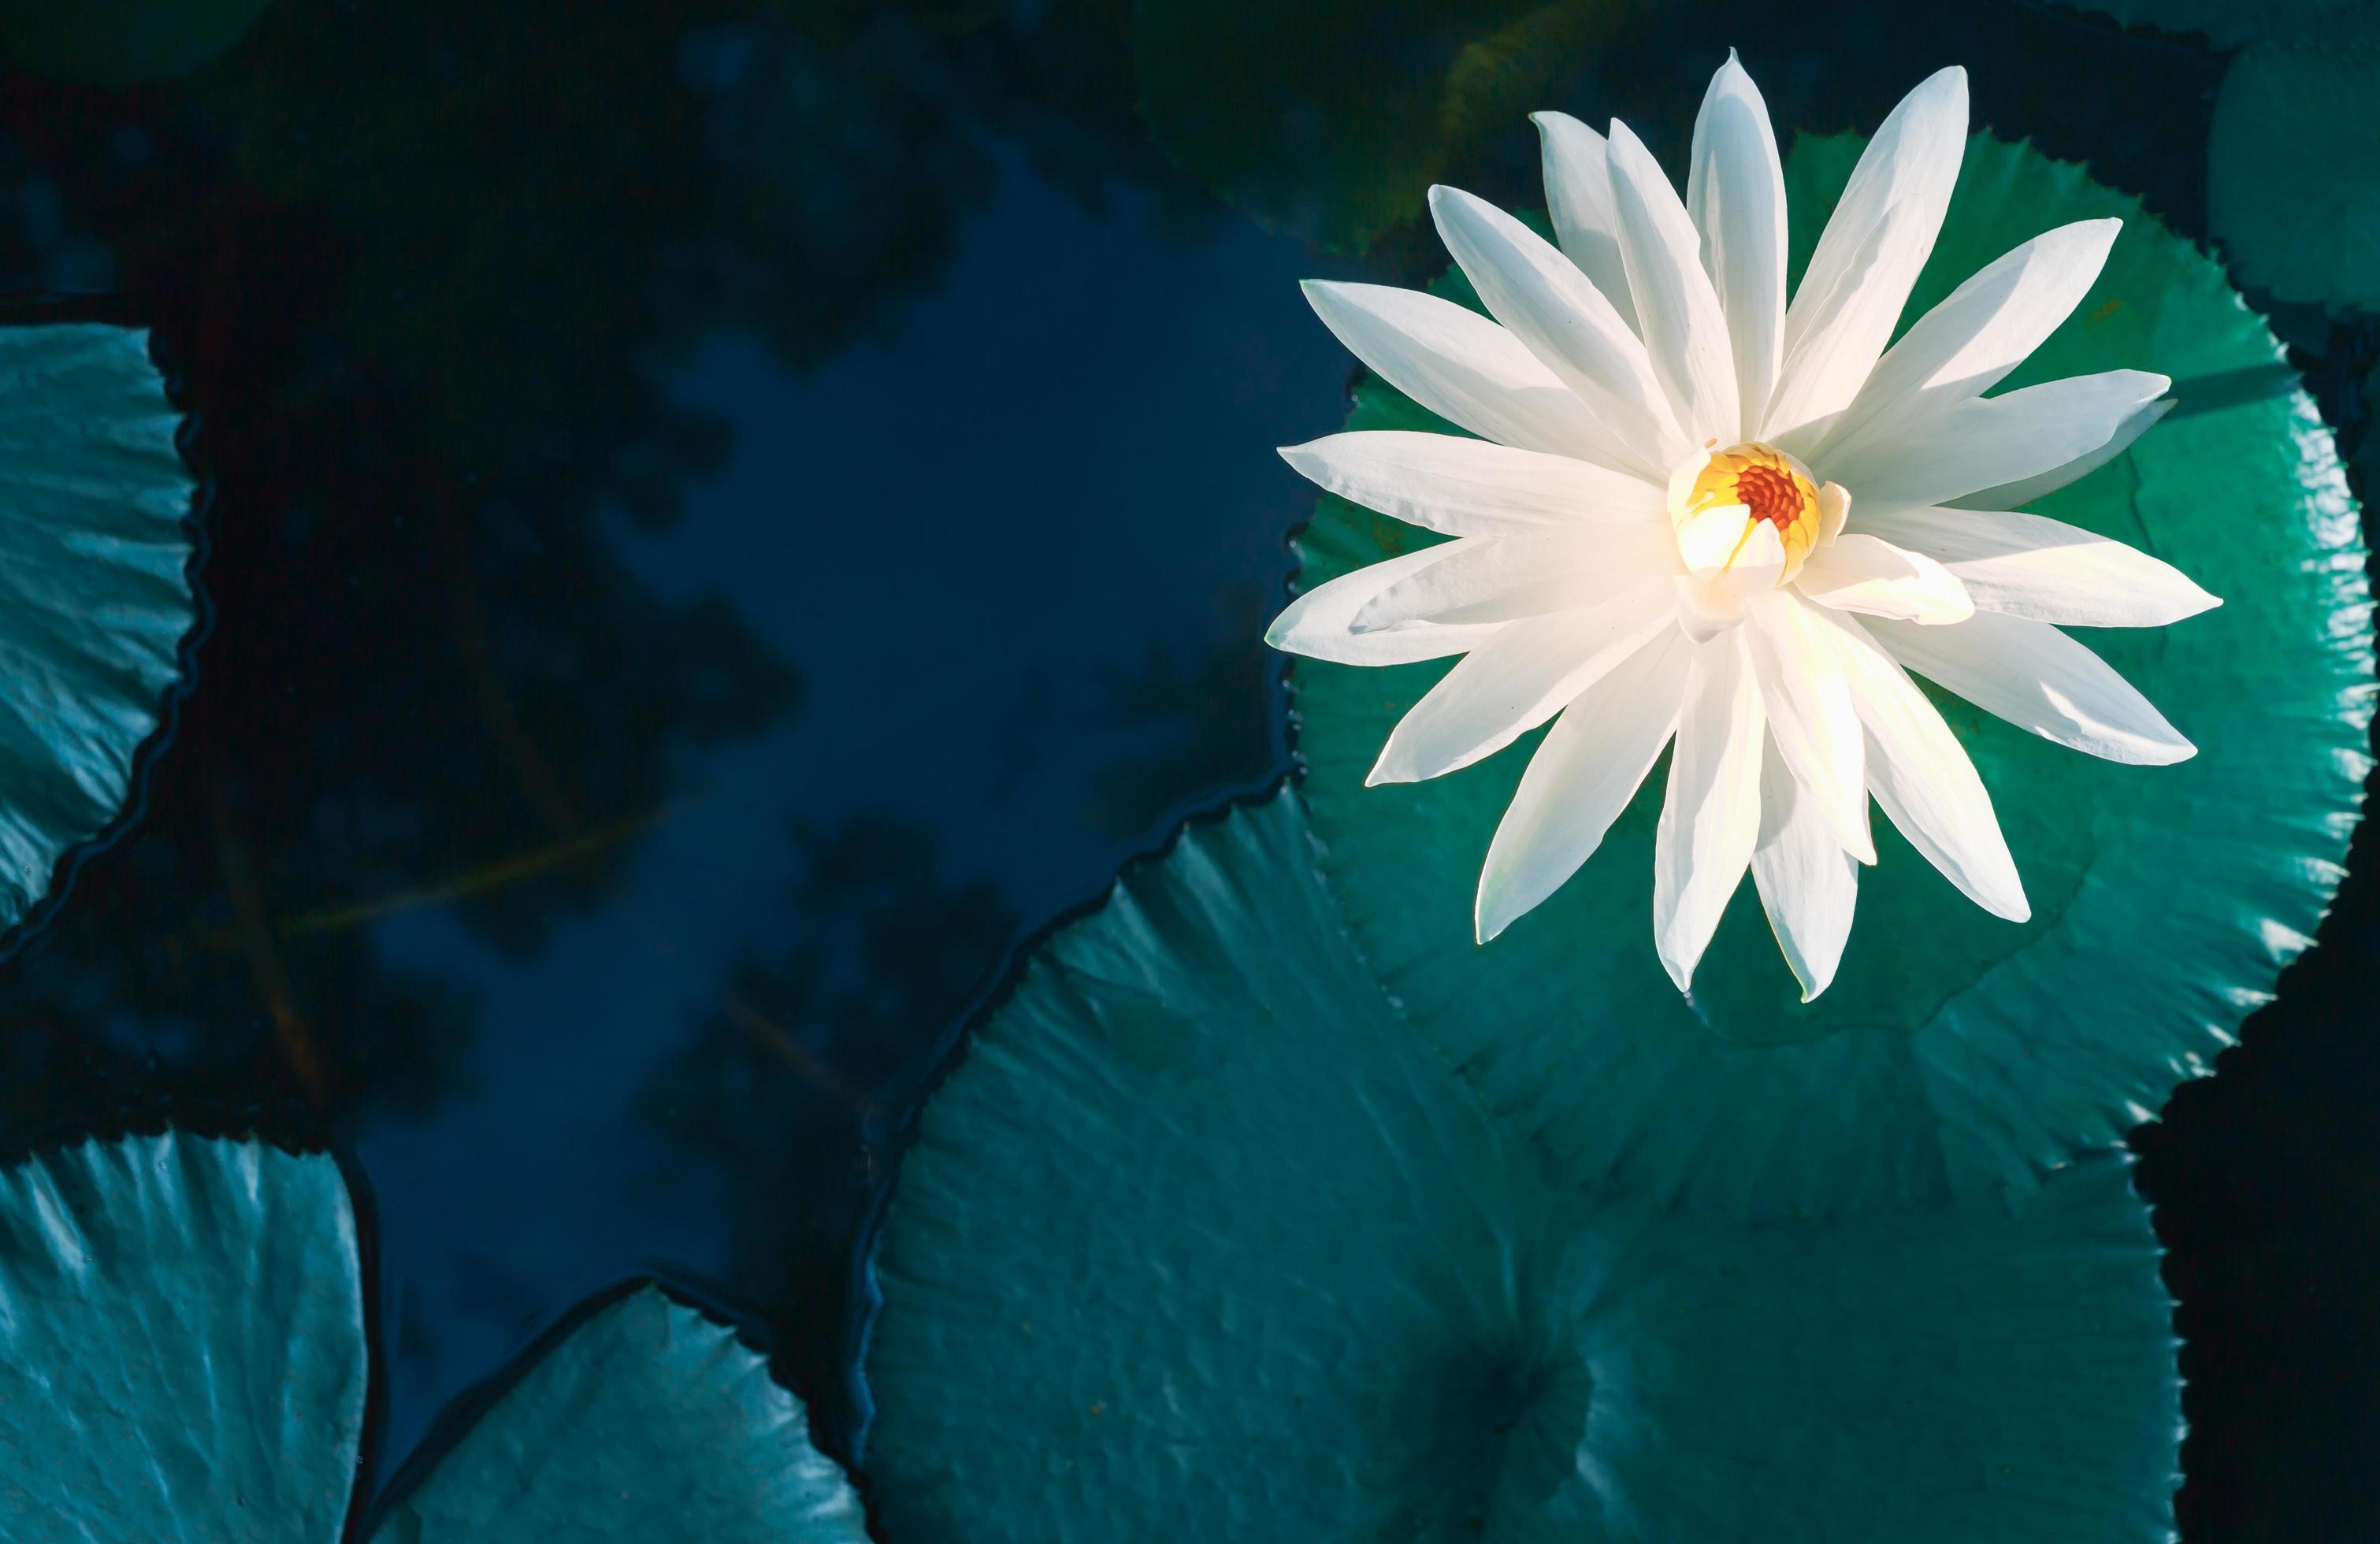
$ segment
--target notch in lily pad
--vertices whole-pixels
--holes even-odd
[[[2060,1538],[2167,1540],[2180,1427],[2174,1339],[2155,1242],[2119,1149],[2085,1154],[2032,1191],[2004,1198],[1897,1198],[1848,1214],[1756,1221],[1581,1177],[1550,1164],[1524,1111],[1494,1104],[1425,1041],[1351,935],[1298,796],[1287,791],[1186,828],[1167,855],[1127,872],[1101,909],[1063,926],[1035,949],[923,1112],[884,1222],[874,1269],[882,1301],[864,1369],[877,1413],[864,1459],[888,1541],[1062,1544],[1121,1538],[1660,1538],[1689,1544],[1776,1538],[1981,1544]],[[1692,1103],[1659,1140],[1714,1140]]]
[[[838,1467],[809,1445],[805,1411],[732,1331],[648,1285],[591,1312],[530,1367],[412,1485],[375,1506],[367,1531],[348,1528],[369,1380],[356,1220],[343,1177],[331,1158],[169,1133],[56,1150],[0,1175],[0,1534],[19,1544],[83,1544],[91,1539],[222,1538],[258,1544],[324,1544],[352,1535],[393,1544],[489,1544],[529,1538],[631,1537],[661,1544],[851,1544],[866,1538],[859,1502]]]

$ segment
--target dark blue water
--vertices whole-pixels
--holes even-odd
[[[176,370],[208,493],[210,633],[176,729],[152,748],[146,809],[0,976],[0,1116],[17,1146],[175,1121],[334,1147],[358,1160],[376,1206],[382,1473],[404,1459],[444,1405],[589,1293],[638,1272],[689,1283],[770,1326],[785,1376],[841,1429],[849,1250],[936,1051],[1015,940],[1087,895],[1186,809],[1289,765],[1283,700],[1256,636],[1282,596],[1307,491],[1270,450],[1336,428],[1350,362],[1297,297],[1303,275],[1421,282],[1444,261],[1425,231],[1357,174],[1384,164],[1519,206],[1537,200],[1530,107],[1626,117],[1673,160],[1719,47],[1741,45],[1782,125],[1867,128],[1924,73],[1965,62],[1981,122],[2033,137],[2203,235],[2208,100],[2224,61],[2205,46],[2010,3],[1915,17],[1898,6],[1322,6],[1293,32],[1330,42],[1344,71],[1303,72],[1209,26],[1203,54],[1135,51],[1156,4],[1076,4],[282,0],[227,54],[132,88],[0,74],[0,291],[24,309],[141,321]],[[2380,1228],[2366,957],[2377,937],[2364,844],[2337,917],[2223,1069],[2139,1139],[2191,1344],[2190,1538],[2349,1537],[2380,1494],[2371,1465]],[[1488,128],[1419,130],[1391,113],[1337,141],[1332,118],[1438,87],[1461,47],[1492,34],[1536,40]],[[2326,411],[2357,448],[2370,330],[2301,310],[2282,317]]]

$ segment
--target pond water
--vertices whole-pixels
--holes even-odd
[[[196,424],[212,621],[176,726],[151,749],[144,807],[0,969],[0,1113],[15,1148],[174,1121],[336,1149],[370,1187],[383,1386],[370,1460],[385,1477],[448,1405],[592,1290],[651,1272],[763,1324],[831,1447],[846,1429],[850,1249],[939,1052],[1010,950],[1199,808],[1292,764],[1281,663],[1259,647],[1312,492],[1271,451],[1339,426],[1351,362],[1297,294],[1303,276],[1424,283],[1445,262],[1414,201],[1435,179],[1517,208],[1537,201],[1532,108],[1626,117],[1674,165],[1705,79],[1735,43],[1784,126],[1865,130],[1924,73],[1965,63],[1979,122],[2086,164],[2189,235],[2208,237],[2208,137],[2227,57],[2205,41],[2004,0],[1922,16],[1902,6],[1324,5],[1281,39],[1183,21],[1163,3],[703,0],[589,8],[560,0],[274,0],[220,53],[133,83],[94,83],[87,60],[0,73],[0,293],[21,316],[97,315],[151,325]],[[2379,931],[2364,844],[2325,934],[2223,1067],[2135,1138],[2191,1344],[2185,1538],[2344,1538],[2374,1503],[2380,1186],[2366,981]],[[2351,456],[2376,333],[2348,308],[2280,301],[2256,288]],[[1519,61],[1425,127],[1382,104],[1442,84],[1464,47],[1500,37]]]

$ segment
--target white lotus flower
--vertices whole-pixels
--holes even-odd
[[[2091,220],[2051,230],[1989,264],[1886,347],[1945,216],[1968,132],[1964,71],[1942,70],[1900,103],[1860,159],[1789,307],[1782,167],[1763,100],[1731,55],[1703,101],[1683,201],[1624,125],[1604,137],[1563,115],[1537,114],[1556,247],[1479,199],[1439,186],[1429,199],[1439,231],[1496,321],[1417,291],[1316,281],[1305,291],[1325,323],[1380,377],[1480,439],[1408,432],[1339,433],[1281,453],[1324,489],[1453,540],[1344,576],[1297,599],[1268,632],[1276,648],[1358,665],[1465,656],[1397,725],[1367,781],[1427,779],[1477,761],[1557,714],[1490,845],[1476,898],[1476,933],[1483,943],[1548,896],[1585,862],[1673,738],[1654,872],[1655,944],[1682,991],[1747,867],[1806,1001],[1831,981],[1852,920],[1858,864],[1873,862],[1868,796],[1959,889],[1993,914],[2022,922],[2030,909],[1988,796],[1966,753],[1907,671],[2052,740],[2120,762],[2171,763],[2194,750],[2135,689],[2058,626],[2158,626],[2219,603],[2169,565],[2088,531],[2011,509],[2112,459],[2168,407],[2166,377],[2122,370],[1985,396],[2071,311],[2099,273],[2120,222]]]

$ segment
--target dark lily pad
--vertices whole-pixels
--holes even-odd
[[[11,5],[0,13],[0,54],[20,67],[48,78],[116,87],[181,75],[225,52],[246,34],[272,0],[72,0],[68,3]]]
[[[2117,766],[2063,748],[1937,694],[1991,792],[2033,903],[2034,921],[2011,926],[1967,903],[1879,819],[1880,863],[1862,875],[1858,918],[1835,985],[1803,1005],[1746,883],[1684,1001],[1657,963],[1649,935],[1652,840],[1663,768],[1578,877],[1488,946],[1473,942],[1470,910],[1481,860],[1536,737],[1468,770],[1425,784],[1365,789],[1362,779],[1394,723],[1446,668],[1445,663],[1370,671],[1299,660],[1293,674],[1313,821],[1362,950],[1429,1039],[1573,1172],[1770,1215],[2022,1185],[2153,1113],[2178,1079],[2202,1073],[2311,935],[2338,883],[2366,770],[2374,654],[2358,517],[2329,432],[2216,263],[2076,167],[1979,135],[1909,318],[1998,254],[2057,223],[2114,213],[2127,225],[2094,292],[2009,385],[2125,366],[2170,374],[2180,406],[2120,459],[2030,506],[2155,552],[2227,599],[2224,607],[2168,628],[2079,634],[2161,707],[2201,753],[2176,767]],[[1300,541],[1307,586],[1405,549],[1417,532],[1328,497]],[[1805,257],[1862,145],[1856,139],[1803,140],[1787,164],[1796,263]],[[1380,383],[1360,388],[1350,427],[1443,427]]]
[[[1104,906],[1041,944],[925,1112],[891,1210],[877,1268],[885,1300],[867,1364],[879,1415],[868,1458],[889,1540],[1326,1539],[2008,1541],[2168,1539],[2180,1422],[2171,1331],[2155,1242],[2119,1153],[2094,1154],[2013,1200],[1898,1202],[1851,1217],[1752,1223],[1573,1180],[1426,1044],[1366,965],[1321,875],[1301,801],[1290,793],[1186,830],[1168,857],[1128,872]],[[1675,1141],[1725,1141],[1685,1102]]]
[[[2128,26],[2144,26],[2173,33],[2204,35],[2217,47],[2229,47],[2265,38],[2336,38],[2380,31],[2380,10],[2368,0],[2076,0],[2072,8],[2110,17]]]
[[[178,419],[148,357],[144,334],[111,326],[78,324],[0,329],[0,929],[16,923],[47,893],[59,857],[106,829],[127,802],[137,748],[157,727],[163,699],[180,675],[179,648],[196,615],[188,577],[191,482],[175,445]]]
[[[91,1544],[95,1540],[326,1544],[340,1538],[350,1505],[368,1379],[355,1219],[343,1179],[331,1159],[171,1135],[67,1149],[0,1173],[0,1535],[17,1544]],[[810,1446],[804,1410],[732,1332],[648,1286],[596,1312],[542,1356],[385,1515],[372,1537],[396,1544],[586,1538],[736,1544],[856,1544],[866,1538],[857,1501],[837,1467]]]
[[[2285,300],[2315,302],[2338,310],[2380,310],[2380,39],[2359,45],[2327,40],[2260,43],[2245,48],[2227,69],[2217,96],[2208,148],[2208,222],[2242,280]]]

